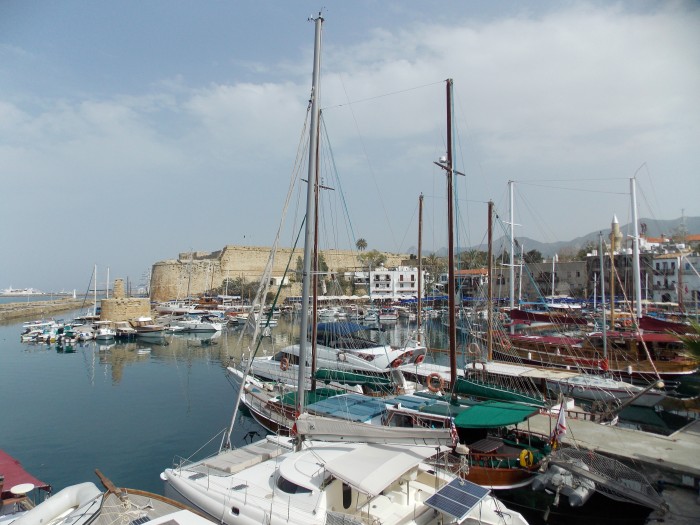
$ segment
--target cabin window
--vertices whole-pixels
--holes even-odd
[[[352,489],[348,484],[344,483],[342,485],[342,490],[343,506],[345,510],[349,509],[352,503]]]
[[[238,516],[240,512],[238,508],[237,507],[233,507],[231,508],[231,512],[234,516]]]
[[[312,491],[300,486],[288,480],[282,476],[279,476],[276,484],[279,489],[286,493],[291,494],[298,494],[309,493]]]

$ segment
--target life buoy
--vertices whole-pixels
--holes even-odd
[[[532,466],[534,462],[534,455],[531,450],[527,449],[523,449],[519,456],[519,462],[521,467],[527,468]]]
[[[399,358],[394,359],[391,363],[391,367],[393,368],[397,368],[403,364],[403,359],[399,357]]]
[[[280,361],[280,368],[282,371],[286,371],[288,368],[289,362],[287,358],[286,357],[282,357],[282,358]]]
[[[435,372],[427,375],[427,388],[432,392],[437,392],[442,390],[444,386],[444,381],[440,374]],[[437,385],[435,384],[434,379],[437,379]]]
[[[425,356],[425,354],[421,354],[417,356],[414,362],[417,365],[421,364],[424,360]]]
[[[468,347],[468,353],[471,355],[481,355],[481,351],[477,343],[470,343]]]

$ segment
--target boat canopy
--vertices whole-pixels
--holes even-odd
[[[18,460],[17,460],[2,450],[0,450],[0,473],[5,477],[3,491],[10,491],[13,486],[30,483],[35,488],[50,492],[51,486],[44,482],[39,480],[24,469]]]
[[[429,446],[403,446],[376,444],[367,444],[357,447],[345,454],[334,457],[324,465],[326,470],[339,479],[354,487],[360,491],[371,496],[377,495],[401,476],[417,466],[422,462],[436,453],[436,448]]]
[[[507,426],[523,422],[538,412],[537,408],[520,404],[511,403],[496,401],[487,401],[468,408],[455,417],[455,426],[459,428],[494,428]]]

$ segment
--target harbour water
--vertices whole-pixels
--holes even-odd
[[[139,342],[102,345],[91,342],[74,346],[72,352],[66,353],[56,346],[20,343],[21,322],[0,326],[0,390],[2,397],[3,415],[0,427],[0,447],[20,461],[28,471],[58,490],[68,485],[85,481],[96,481],[93,469],[98,468],[119,485],[162,493],[159,473],[173,462],[175,456],[210,453],[219,446],[222,430],[229,425],[234,399],[234,387],[226,371],[231,333],[224,333],[210,344],[203,338],[172,337],[167,345],[144,344]],[[241,442],[248,432],[263,434],[263,430],[251,419],[241,416],[234,439]]]
[[[240,359],[239,332],[230,328],[216,335],[172,335],[164,346],[140,341],[103,345],[92,342],[75,345],[70,352],[54,345],[20,343],[21,322],[0,325],[0,393],[2,397],[3,416],[0,425],[0,447],[19,460],[30,473],[53,486],[54,491],[82,481],[98,482],[93,469],[98,468],[119,485],[162,493],[161,471],[181,457],[199,459],[216,451],[230,422],[237,385],[225,369],[232,361]],[[235,446],[265,435],[264,429],[243,412],[239,412],[232,437]],[[293,324],[282,318],[269,337],[263,339],[263,350],[269,353],[291,342]],[[382,336],[398,345],[414,327],[398,322],[387,326]],[[548,523],[576,523],[569,511],[552,507]],[[434,326],[428,330],[431,347],[445,348],[447,342],[444,331]],[[512,499],[510,503],[523,513],[531,505],[542,505],[532,500],[540,495],[525,493],[525,500]],[[603,512],[609,503],[606,499],[596,508],[588,506],[587,511]],[[528,516],[530,523],[541,523],[542,510]],[[630,515],[627,523],[643,523],[643,518]],[[587,524],[591,517],[578,511]],[[446,354],[438,354],[437,360],[447,360]],[[77,312],[63,316],[70,320]]]
[[[21,462],[27,470],[57,490],[75,483],[96,480],[93,469],[98,468],[119,485],[162,493],[161,471],[179,457],[201,458],[216,451],[221,442],[223,430],[229,427],[237,386],[226,370],[231,358],[240,359],[238,331],[228,328],[213,338],[208,335],[173,335],[165,346],[141,341],[103,345],[93,341],[75,345],[70,353],[55,345],[20,343],[22,322],[0,325],[0,393],[2,397],[3,415],[0,425],[0,447]],[[235,446],[266,432],[251,418],[240,412],[232,438]],[[290,323],[282,319],[269,337],[264,338],[263,350],[271,352],[290,342]],[[384,335],[396,343],[405,335],[408,326],[396,324]],[[64,314],[63,318],[72,319],[78,312]],[[443,336],[436,333],[436,343]]]

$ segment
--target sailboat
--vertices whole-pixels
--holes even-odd
[[[162,472],[166,494],[188,502],[222,524],[304,524],[347,523],[356,524],[441,523],[526,524],[521,515],[507,509],[484,488],[457,478],[441,467],[443,447],[397,445],[373,443],[335,443],[307,441],[300,432],[294,439],[272,436],[236,450],[224,448],[214,457],[195,463],[184,462]],[[320,85],[320,49],[323,18],[320,13],[314,20],[315,34],[308,178],[302,289],[301,330],[296,405],[300,417],[305,408],[306,360],[309,300],[314,209],[312,203],[315,187]]]

